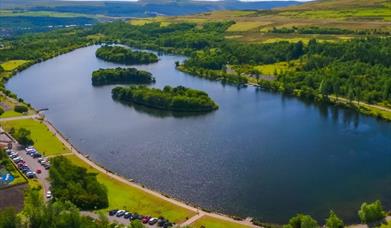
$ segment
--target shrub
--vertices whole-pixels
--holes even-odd
[[[326,220],[326,227],[329,228],[343,228],[344,226],[344,222],[337,216],[335,212],[331,210],[329,214],[329,216]]]
[[[298,214],[290,219],[288,224],[283,226],[283,228],[318,228],[320,227],[316,220],[311,217],[312,216],[302,214]]]
[[[361,206],[360,210],[358,212],[359,217],[362,223],[369,223],[373,222],[378,221],[384,218],[386,215],[385,211],[384,211],[381,203],[378,199],[376,202],[370,203],[364,202]]]
[[[0,108],[0,114],[1,116],[4,112],[4,110],[1,106]]]
[[[14,111],[20,113],[24,113],[28,111],[28,108],[26,106],[20,105],[16,105],[14,109]]]

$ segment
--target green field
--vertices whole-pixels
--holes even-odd
[[[262,74],[265,75],[273,75],[288,71],[289,70],[294,70],[294,68],[299,66],[303,64],[298,61],[299,60],[295,60],[295,61],[286,62],[288,61],[281,62],[278,62],[273,64],[261,65],[253,67]]]
[[[15,69],[24,64],[30,62],[27,60],[10,60],[6,62],[0,64],[2,68],[6,71],[11,71]]]
[[[177,223],[180,223],[193,216],[195,212],[189,210],[175,205],[134,187],[128,185],[110,177],[98,171],[84,162],[74,155],[66,157],[75,164],[87,168],[91,172],[98,173],[97,180],[101,183],[105,185],[108,191],[109,203],[109,209],[124,209],[141,214],[155,216],[163,216]]]
[[[241,224],[228,221],[215,218],[208,216],[203,216],[190,225],[190,227],[195,228],[202,228],[200,227],[209,228],[222,228],[220,227],[229,228],[247,228],[250,226],[243,225]]]
[[[25,119],[21,120],[6,121],[0,123],[3,128],[8,131],[13,127],[14,129],[25,128],[31,131],[31,136],[34,142],[34,147],[46,156],[54,155],[58,155],[72,152],[67,148],[57,139],[55,135],[53,135],[45,125],[36,120],[30,119]]]
[[[13,117],[22,116],[23,114],[16,112],[12,110],[7,110],[9,111],[5,111],[2,115],[1,113],[0,118],[6,118]]]

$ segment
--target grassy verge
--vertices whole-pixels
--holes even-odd
[[[1,113],[0,118],[4,118],[15,117],[22,116],[23,114],[16,112],[12,110],[7,110],[9,111],[5,111],[2,115]]]
[[[31,131],[31,136],[34,142],[34,145],[37,150],[41,152],[46,156],[53,155],[58,155],[68,153],[72,152],[67,148],[57,139],[55,135],[53,135],[45,125],[36,120],[30,119],[25,119],[21,120],[17,120],[2,122],[1,125],[8,132],[11,128],[18,129],[22,127]]]
[[[28,60],[9,60],[9,61],[2,63],[1,66],[5,71],[14,71],[12,70],[16,69],[22,65],[29,62]]]
[[[66,156],[75,164],[87,168],[91,172],[98,173],[97,180],[101,183],[105,185],[108,191],[109,203],[109,209],[125,209],[142,214],[154,216],[163,216],[177,223],[183,222],[188,218],[192,217],[195,213],[187,209],[178,206],[142,191],[142,190],[136,188],[128,185],[110,177],[98,171],[84,162],[73,154],[72,156]]]
[[[243,225],[241,224],[215,218],[208,216],[203,216],[190,225],[190,227],[195,228],[205,227],[206,228],[218,228],[222,227],[227,228],[247,228],[250,226]]]

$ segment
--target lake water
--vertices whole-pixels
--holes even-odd
[[[357,210],[362,202],[380,199],[387,208],[391,209],[391,124],[358,114],[348,110],[331,106],[321,106],[273,93],[258,91],[252,87],[242,89],[190,76],[175,70],[175,61],[183,61],[183,57],[171,55],[161,56],[158,63],[136,68],[151,71],[158,81],[153,86],[161,88],[167,85],[181,85],[206,91],[220,106],[219,110],[203,115],[193,116],[179,115],[138,107],[130,107],[112,100],[111,93],[113,86],[91,87],[91,73],[96,69],[120,66],[97,59],[94,54],[98,46],[89,46],[35,65],[18,74],[7,83],[8,88],[37,108],[49,108],[45,115],[83,153],[89,154],[91,159],[112,170],[154,189],[202,207],[226,213],[256,217],[265,221],[284,223],[292,216],[299,212],[311,214],[322,222],[332,208],[347,221],[357,221]]]

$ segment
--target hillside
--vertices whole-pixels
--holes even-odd
[[[211,21],[225,21],[230,20],[236,22],[226,32],[226,38],[249,42],[272,42],[284,40],[295,42],[302,40],[305,42],[312,38],[316,38],[326,41],[345,40],[369,34],[384,35],[388,35],[391,31],[391,4],[385,0],[371,0],[367,1],[359,0],[324,0],[320,1],[282,8],[278,8],[271,10],[224,11],[216,11],[196,15],[177,17],[158,17],[151,19],[132,20],[130,23],[139,25],[150,22],[160,22],[163,26],[170,23],[187,22],[192,22],[201,25],[206,22]],[[318,27],[317,29],[308,31],[308,28]]]

